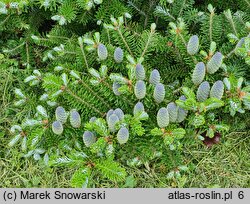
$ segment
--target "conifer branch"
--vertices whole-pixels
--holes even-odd
[[[47,35],[48,38],[55,38],[60,39],[69,40],[70,38],[63,36],[57,36],[51,35]]]
[[[237,48],[238,48],[237,45],[236,43],[236,45],[225,57],[225,58],[229,58],[232,54],[234,54]],[[249,34],[250,36],[250,33]]]
[[[85,101],[81,98],[72,92],[69,88],[65,88],[65,91],[70,95],[85,105],[94,110],[94,111],[102,116],[104,116],[105,113],[103,113],[94,106]]]
[[[108,29],[104,29],[107,31],[108,39],[109,44],[111,44],[109,31]]]
[[[125,102],[123,103],[127,103],[131,105],[132,106],[133,105],[125,96],[121,94],[120,96],[121,96],[123,101]],[[113,91],[113,89],[107,82],[103,80],[102,83],[111,90]]]
[[[126,41],[119,27],[117,29],[120,36],[124,44],[132,57],[134,57],[134,56],[132,52],[129,47],[129,46]]]
[[[110,109],[111,109],[111,108],[107,102],[106,103],[102,97],[101,97],[96,93],[82,80],[78,81],[83,84],[83,86],[89,90],[93,95],[101,101]]]
[[[212,36],[212,28],[213,20],[214,12],[211,12],[209,22],[209,38],[211,43],[213,41]]]
[[[146,15],[144,22],[144,30],[146,28],[148,21],[148,15]]]
[[[83,44],[79,42],[80,47],[84,60],[85,64],[87,69],[89,69],[89,67],[86,57],[83,46]]]
[[[44,41],[51,42],[50,39],[39,37],[39,41]]]
[[[178,34],[180,37],[185,47],[187,47],[187,45],[186,41],[180,31]],[[195,57],[193,56],[191,56],[192,59],[195,64],[197,63],[197,61]]]
[[[177,18],[179,18],[181,16],[183,9],[186,4],[186,0],[183,0],[183,2],[180,10]]]
[[[173,48],[175,54],[178,55],[178,56],[180,60],[181,65],[182,63],[182,67],[185,67],[185,64],[182,58],[181,54],[179,50],[176,46],[174,46],[174,50]]]
[[[248,0],[244,0],[247,4],[249,7],[250,9],[250,2]]]
[[[69,54],[76,55],[77,53],[76,52],[68,51],[64,51],[64,54]]]
[[[178,34],[180,37],[185,47],[187,46],[187,44],[182,34],[180,33],[182,32],[178,32]]]
[[[164,8],[160,6],[156,6],[156,13],[165,16],[163,17],[167,16],[170,17],[174,22],[176,20],[174,16],[169,13],[169,10],[167,10]],[[158,16],[157,15],[156,23],[157,25],[158,20]]]
[[[146,27],[148,22],[149,16],[149,15],[151,11],[154,6],[154,1],[150,1],[150,5],[145,18],[144,25],[144,30]]]
[[[10,50],[4,50],[4,52],[9,53],[10,53],[16,50],[25,45],[26,42],[24,42],[14,48]]]
[[[146,16],[145,12],[139,9],[132,1],[128,1],[129,6],[130,5],[142,15],[146,17]]]
[[[4,25],[6,21],[10,18],[10,15],[6,15],[8,16],[0,23],[1,26]]]
[[[26,64],[27,62],[27,66],[28,68],[30,64],[28,63],[30,62],[29,51],[28,43],[26,40],[26,53],[27,57]]]
[[[228,53],[225,57],[226,58],[228,58],[235,52],[236,48],[236,47]]]
[[[150,33],[150,34],[144,49],[141,55],[141,58],[144,56],[147,50],[150,43],[152,37],[154,33],[153,31],[151,32]]]
[[[238,35],[234,22],[232,18],[227,18],[233,29],[235,35],[238,36]]]

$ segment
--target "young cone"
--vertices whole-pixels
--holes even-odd
[[[146,93],[146,86],[144,81],[140,80],[136,82],[134,89],[135,97],[136,95],[137,99],[143,99],[145,97]]]
[[[83,141],[86,146],[89,147],[96,142],[96,137],[92,132],[87,130],[87,131],[84,132],[83,137]]]
[[[127,128],[126,127],[122,127],[118,132],[117,135],[117,139],[120,144],[124,144],[128,141],[129,137],[129,132]]]
[[[164,128],[168,126],[169,122],[169,114],[167,108],[163,108],[165,107],[161,108],[160,108],[157,114],[157,123],[160,128]]]
[[[224,91],[224,85],[222,81],[220,80],[219,80],[215,82],[212,87],[210,93],[210,97],[215,97],[213,98],[221,99],[223,95]]]
[[[155,87],[153,96],[156,102],[156,103],[160,103],[164,100],[165,96],[165,88],[163,84],[159,83],[155,86]]]
[[[52,124],[52,130],[55,134],[60,135],[63,133],[63,126],[61,122],[59,121],[54,121]]]
[[[203,80],[204,79],[206,70],[205,65],[203,62],[198,62],[200,63],[197,63],[193,72],[192,76],[192,80],[195,85],[199,85]]]
[[[199,39],[197,35],[192,35],[194,36],[191,36],[188,42],[187,46],[187,50],[188,54],[193,55],[197,53],[199,49]]]
[[[97,50],[98,56],[100,60],[105,60],[108,56],[108,52],[106,46],[104,44],[100,43],[98,46]]]
[[[55,113],[57,121],[60,121],[63,125],[67,120],[67,114],[65,110],[62,106],[58,106],[60,107],[57,107]]]
[[[210,92],[210,86],[208,82],[207,81],[203,81],[205,82],[202,82],[198,88],[196,98],[197,96],[197,100],[200,102],[204,102],[208,97]]]
[[[70,125],[71,123],[72,127],[77,128],[79,128],[81,124],[81,121],[80,114],[74,109],[70,111]]]
[[[158,70],[156,69],[155,69],[151,72],[149,82],[154,85],[158,85],[156,84],[160,83],[160,74]]]
[[[114,52],[114,59],[116,63],[121,63],[123,60],[123,50],[119,47],[117,47]]]

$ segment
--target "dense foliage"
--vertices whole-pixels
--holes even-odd
[[[183,155],[183,146],[195,143],[201,143],[205,149],[215,144],[237,124],[238,131],[250,128],[250,0],[229,1],[225,2],[215,1],[171,0],[140,0],[136,1],[116,0],[46,0],[20,1],[14,2],[0,1],[0,55],[1,69],[14,75],[12,93],[7,93],[14,101],[4,114],[14,116],[13,120],[0,120],[2,135],[9,141],[8,148],[18,148],[25,159],[33,159],[45,168],[49,166],[56,168],[73,168],[74,172],[71,179],[72,187],[93,187],[95,178],[101,183],[105,180],[109,181],[111,186],[120,186],[130,177],[126,169],[138,169],[145,168],[149,171],[164,172],[169,179],[178,179],[193,165],[187,163]],[[1,95],[5,94],[6,87],[1,83]]]

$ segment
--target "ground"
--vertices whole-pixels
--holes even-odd
[[[146,169],[140,170],[127,169],[128,172],[133,171],[136,177],[134,184],[138,187],[222,187],[226,188],[233,187],[250,187],[250,168],[249,155],[250,149],[249,145],[250,141],[250,134],[246,132],[232,132],[223,138],[220,144],[214,146],[210,149],[197,144],[184,149],[187,160],[192,167],[189,172],[183,175],[181,179],[177,181],[173,180],[169,181],[164,174],[152,174],[147,172]],[[11,151],[7,150],[5,158],[1,158],[0,163],[0,187],[52,187],[56,188],[61,187],[70,187],[70,179],[75,169],[59,169],[45,168],[34,161],[22,159],[19,155],[17,149],[12,149]],[[96,187],[108,187],[113,184],[104,181],[100,184],[97,179]],[[0,140],[0,148],[3,149],[6,145],[8,141],[3,136]]]

